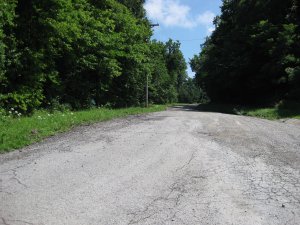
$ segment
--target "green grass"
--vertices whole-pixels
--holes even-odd
[[[198,109],[201,111],[219,112],[222,113],[233,114],[240,115],[249,116],[267,119],[272,120],[276,120],[280,119],[291,118],[300,119],[300,104],[298,103],[285,103],[272,107],[259,107],[239,106],[227,104],[209,104],[199,105]]]
[[[272,108],[268,108],[246,109],[241,110],[240,114],[250,116],[262,118],[273,120],[281,119],[290,118],[300,119],[300,111],[296,109],[280,109],[276,107]]]
[[[0,153],[8,152],[40,141],[47,137],[54,135],[58,133],[67,131],[76,126],[90,123],[103,121],[126,116],[165,110],[167,106],[159,105],[155,105],[148,108],[142,108],[138,107],[122,109],[108,109],[104,108],[85,110],[86,111],[68,112],[55,112],[51,114],[47,111],[38,111],[29,117],[12,118],[12,117],[0,115]]]
[[[262,118],[266,119],[273,120],[284,118],[286,118],[289,116],[282,116],[278,113],[278,109],[276,108],[252,108],[248,109],[243,109],[238,112],[239,115],[244,115],[249,116]]]

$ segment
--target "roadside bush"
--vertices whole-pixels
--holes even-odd
[[[6,110],[7,111],[12,108],[17,111],[23,114],[30,114],[32,113],[34,109],[38,108],[41,104],[43,99],[43,95],[38,91],[34,92],[26,92],[20,93],[16,92],[5,94],[0,94],[0,107]]]
[[[60,103],[60,102],[59,98],[54,98],[56,99],[52,99],[50,103],[47,104],[49,104],[48,109],[51,113],[58,111],[63,112],[67,112],[72,110],[72,108],[70,104],[63,103],[65,104]]]

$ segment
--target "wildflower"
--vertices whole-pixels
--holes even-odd
[[[14,108],[11,108],[11,111],[14,111]]]
[[[12,114],[12,111],[9,111],[9,114]]]

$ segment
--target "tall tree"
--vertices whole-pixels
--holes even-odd
[[[0,2],[0,89],[1,93],[5,90],[8,84],[7,71],[11,64],[12,59],[15,54],[15,38],[13,32],[14,27],[15,25],[14,20],[15,22],[15,13],[16,1],[14,1],[4,0]]]
[[[149,85],[152,92],[151,101],[156,102],[170,102],[176,100],[179,88],[185,78],[186,65],[178,42],[156,43],[150,41],[152,32],[143,7],[144,1],[108,0],[1,0],[0,6],[0,107],[6,109],[13,107],[28,114],[37,108],[60,104],[66,104],[75,109],[104,105],[119,106],[141,105],[145,99],[145,82],[147,75],[149,78]],[[154,67],[155,63],[162,66],[161,71]]]
[[[297,46],[299,46],[299,30],[298,9],[297,1],[289,0],[285,1],[273,0],[260,1],[252,0],[247,1],[241,0],[223,0],[222,15],[215,20],[216,30],[202,47],[202,51],[199,56],[195,56],[191,61],[192,68],[197,74],[197,79],[200,84],[204,86],[213,101],[245,103],[271,103],[287,97],[300,98],[295,92],[298,73],[300,55]]]
[[[118,0],[118,2],[119,2],[126,6],[137,18],[141,19],[145,18],[146,14],[144,7],[143,7],[145,3],[145,0]]]
[[[183,83],[183,81],[187,79],[187,72],[186,74],[187,65],[183,55],[180,49],[180,42],[178,41],[174,42],[174,41],[170,39],[166,44],[166,58],[168,71],[171,77],[171,81],[176,87],[178,91],[180,87]]]

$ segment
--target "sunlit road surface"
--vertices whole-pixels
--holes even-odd
[[[140,224],[159,225],[197,225],[300,225],[300,126],[248,117],[194,111],[192,107],[185,106],[171,109],[167,111],[140,116],[136,116],[93,125],[80,127],[70,132],[49,139],[43,142],[12,153],[0,155],[0,224],[9,225],[45,224],[96,225]]]

